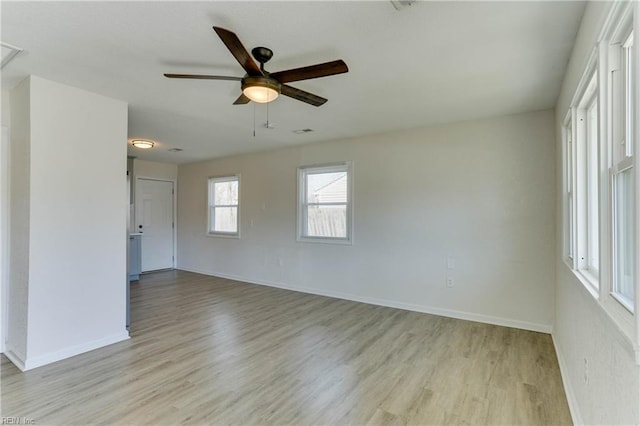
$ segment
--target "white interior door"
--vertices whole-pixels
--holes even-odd
[[[173,211],[173,182],[139,178],[136,183],[136,228],[134,232],[142,232],[142,245],[141,268],[142,272],[164,269],[173,268],[174,235],[173,228],[174,224]]]

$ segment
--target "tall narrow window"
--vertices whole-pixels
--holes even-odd
[[[630,167],[614,175],[614,214],[613,218],[614,222],[614,293],[620,298],[623,305],[632,310],[633,306],[634,291],[633,280],[633,216],[633,168]]]
[[[586,196],[587,246],[587,250],[586,255],[587,259],[586,268],[594,277],[598,277],[599,269],[599,206],[598,202],[599,192],[598,182],[599,178],[599,166],[598,157],[599,142],[598,131],[598,106],[597,97],[594,97],[588,106],[586,117],[586,142],[587,166],[586,170],[587,186]]]
[[[599,202],[599,188],[600,172],[599,151],[600,147],[599,122],[598,73],[593,71],[575,109],[576,132],[573,136],[575,160],[572,164],[576,168],[573,170],[575,194],[572,194],[575,221],[574,225],[575,235],[575,242],[574,253],[576,257],[575,264],[587,284],[594,290],[598,291],[600,279]]]
[[[613,79],[615,85],[612,89],[613,103],[614,122],[619,127],[613,129],[612,146],[612,152],[613,158],[611,170],[612,191],[613,247],[613,294],[620,303],[633,312],[634,287],[633,278],[634,240],[634,223],[633,219],[634,203],[633,132],[633,117],[634,107],[633,100],[634,80],[633,33],[631,32],[622,44],[614,46],[620,52],[619,57],[620,63],[615,65],[621,71],[618,78]],[[622,107],[616,109],[617,104]]]
[[[239,201],[239,176],[230,176],[210,178],[208,182],[208,233],[211,235],[220,235],[235,236],[239,235],[238,217]]]
[[[351,171],[350,162],[336,165],[313,167],[304,167],[299,169],[298,230],[298,239],[303,241],[346,242],[351,242]]]
[[[574,203],[573,174],[574,170],[573,163],[573,144],[572,121],[570,118],[563,130],[564,134],[565,148],[565,174],[564,179],[565,185],[564,236],[565,257],[573,263],[574,255]]]
[[[633,123],[634,109],[633,96],[635,85],[634,77],[635,67],[636,65],[633,56],[634,35],[632,31],[627,38],[623,45],[623,55],[622,55],[624,74],[623,79],[624,84],[623,95],[625,108],[624,115],[625,130],[624,151],[625,157],[632,157],[633,153]]]

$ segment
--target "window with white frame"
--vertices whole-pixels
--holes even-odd
[[[298,239],[302,241],[341,242],[347,243],[351,242],[352,234],[351,213],[352,209],[351,192],[351,162],[332,165],[303,167],[298,169]]]
[[[633,213],[634,209],[633,128],[633,117],[634,109],[633,101],[634,79],[633,32],[629,30],[621,39],[621,43],[616,43],[611,46],[611,99],[612,119],[611,144],[610,180],[612,187],[612,204],[613,258],[612,273],[613,277],[612,293],[617,300],[629,310],[633,311],[634,290],[633,277],[634,241],[633,242],[634,228]]]
[[[599,156],[600,141],[599,130],[598,73],[594,70],[587,81],[589,82],[577,103],[576,114],[576,133],[575,137],[574,160],[575,167],[573,171],[576,193],[572,201],[576,220],[574,232],[575,236],[576,266],[591,287],[597,290],[599,287],[600,253],[599,232],[599,181],[600,177]]]
[[[637,117],[636,99],[638,66],[634,45],[633,22],[633,3],[621,2],[614,6],[601,40],[596,46],[562,127],[564,156],[563,163],[564,180],[563,210],[564,259],[603,307],[628,334],[632,331],[628,326],[629,315],[634,315],[634,305],[639,286],[635,280],[637,256],[634,238],[638,231],[636,204],[638,193],[634,151]]]
[[[214,177],[208,179],[208,233],[212,235],[235,236],[239,235],[239,177],[237,174],[232,176]]]
[[[574,159],[573,150],[573,132],[571,115],[569,115],[563,128],[564,152],[564,203],[565,207],[564,212],[564,252],[566,260],[573,266],[574,256],[574,200],[573,173],[574,167],[573,163]]]

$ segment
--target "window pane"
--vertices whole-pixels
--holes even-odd
[[[565,164],[566,200],[566,216],[564,225],[565,229],[564,233],[566,254],[568,258],[573,259],[573,190],[572,186],[573,182],[573,174],[572,129],[572,123],[570,121],[565,128],[565,133],[566,143],[565,150],[566,160]]]
[[[569,217],[568,220],[568,253],[569,257],[573,259],[574,253],[574,225],[573,218],[574,212],[573,197],[570,193],[568,200],[568,213]]]
[[[307,206],[307,231],[306,236],[315,237],[322,237],[347,238],[347,210],[346,205],[332,205],[330,206]]]
[[[213,225],[212,229],[216,232],[224,232],[237,233],[237,207],[216,207],[213,209],[212,222],[213,220]]]
[[[307,193],[307,203],[330,203],[332,202],[347,203],[347,172],[331,172],[327,173],[307,174],[306,181]]]
[[[599,237],[598,233],[599,229],[598,218],[598,179],[599,175],[598,152],[598,116],[597,101],[594,101],[589,108],[587,116],[587,249],[588,257],[587,267],[596,275],[599,269]]]
[[[633,169],[629,168],[615,176],[614,213],[614,263],[614,272],[615,276],[614,287],[614,291],[620,295],[629,302],[630,306],[633,306],[634,291],[633,286],[633,237],[634,233],[632,216],[633,206]]]
[[[238,205],[238,180],[232,181],[215,182],[214,187],[214,205]]]
[[[625,76],[624,89],[625,111],[625,156],[632,156],[633,152],[633,101],[634,79],[633,40],[633,34],[632,32],[624,45]]]

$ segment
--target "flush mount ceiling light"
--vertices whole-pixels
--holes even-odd
[[[149,149],[154,147],[154,142],[148,140],[140,139],[135,139],[137,140],[132,140],[131,143],[134,147],[142,149]]]
[[[251,100],[258,103],[266,103],[271,102],[279,96],[281,89],[281,84],[276,80],[266,77],[261,77],[246,77],[242,79],[242,91],[245,96]]]

